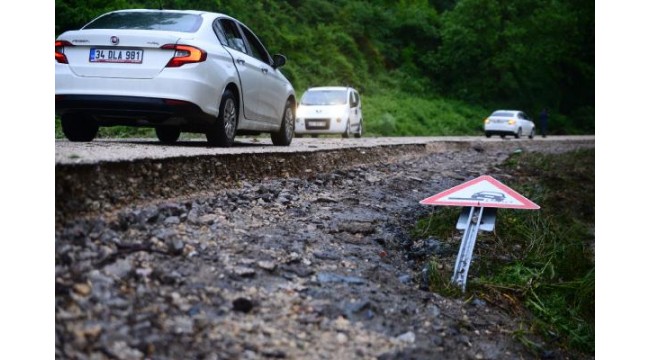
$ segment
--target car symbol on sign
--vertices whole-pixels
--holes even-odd
[[[482,191],[480,192],[474,193],[471,197],[472,199],[479,200],[484,200],[482,201],[490,200],[498,202],[503,202],[501,201],[505,200],[505,196],[503,193],[494,191]]]

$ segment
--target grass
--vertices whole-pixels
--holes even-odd
[[[557,344],[568,350],[591,355],[595,354],[595,262],[594,257],[595,167],[594,150],[583,150],[569,153],[552,155],[529,153],[514,154],[501,167],[511,176],[506,184],[541,206],[539,211],[499,210],[495,233],[479,233],[470,272],[467,296],[479,296],[494,304],[504,304],[514,314],[532,314],[534,319],[514,335],[517,339],[534,350],[538,347],[525,336],[532,333],[543,335],[549,343]],[[459,236],[453,227],[460,210],[456,208],[440,208],[429,217],[419,220],[412,234],[423,237],[434,236],[444,240]],[[440,274],[429,274],[431,289],[449,296],[454,296],[449,284],[451,274],[438,264],[446,260],[431,256],[428,268]]]

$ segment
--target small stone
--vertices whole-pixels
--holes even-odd
[[[164,222],[165,225],[175,225],[180,224],[180,218],[177,216],[170,216],[165,219]]]
[[[256,273],[254,269],[248,267],[238,266],[233,269],[234,274],[238,276],[246,278],[253,277],[254,277]]]
[[[403,342],[410,343],[414,343],[415,341],[415,334],[411,331],[409,331],[398,336],[397,339]]]
[[[172,240],[170,245],[169,248],[169,252],[173,255],[179,255],[183,254],[183,250],[185,245],[183,241],[179,239],[176,239]]]
[[[233,302],[233,310],[239,312],[248,313],[251,311],[254,306],[253,302],[249,299],[240,297],[240,298],[235,299]]]
[[[346,334],[338,332],[336,338],[337,342],[340,344],[346,343],[348,340],[348,336]]]
[[[272,272],[275,270],[277,265],[274,262],[270,261],[258,261],[257,264],[257,266],[267,271]]]
[[[92,290],[91,286],[85,283],[78,283],[73,286],[73,288],[74,292],[82,296],[88,296]]]

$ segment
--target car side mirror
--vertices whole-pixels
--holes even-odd
[[[273,68],[276,69],[285,65],[286,63],[286,57],[283,55],[279,54],[275,54],[272,58],[273,62]]]

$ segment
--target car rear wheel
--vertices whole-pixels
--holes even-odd
[[[354,134],[355,138],[361,138],[363,130],[363,120],[360,120],[358,128],[358,131]]]
[[[61,121],[62,131],[67,139],[74,142],[88,142],[93,140],[96,136],[99,129],[98,125],[91,116],[80,114],[71,114],[62,116]]]
[[[518,129],[514,136],[517,140],[518,139],[521,137],[522,133],[522,129],[520,128],[518,128]]]
[[[486,131],[485,135],[487,138],[491,138],[492,134],[491,133],[487,133]]]
[[[230,90],[226,90],[222,97],[219,109],[219,115],[215,124],[211,125],[206,134],[206,136],[209,146],[230,147],[234,142],[237,127],[238,111],[236,101],[234,96]]]
[[[528,139],[533,139],[535,135],[535,128],[532,128],[530,133],[528,137],[530,138]]]
[[[505,139],[506,135],[503,134],[499,136],[502,137],[500,138]]]
[[[289,146],[293,138],[294,132],[295,123],[294,110],[293,103],[288,99],[285,105],[284,113],[280,130],[271,134],[272,143],[277,146]]]
[[[176,142],[179,138],[181,133],[180,128],[173,126],[161,126],[154,128],[159,141],[165,144],[172,144]]]

